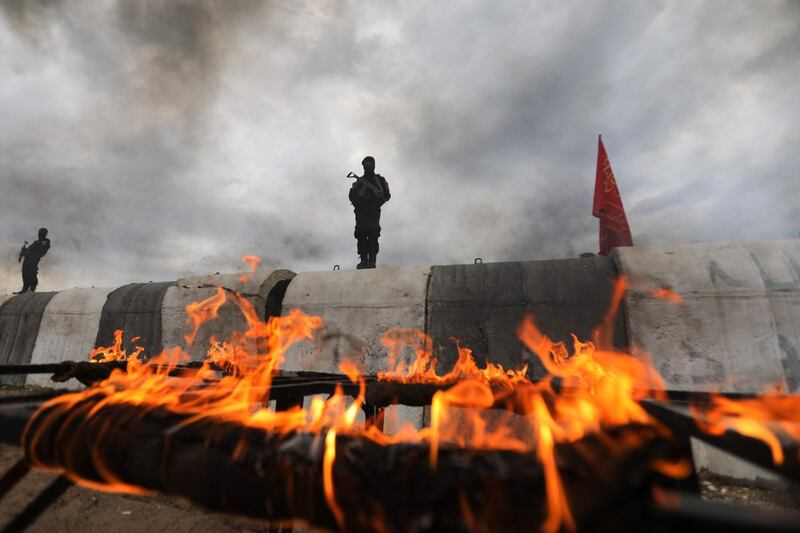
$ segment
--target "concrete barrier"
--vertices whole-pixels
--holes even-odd
[[[41,293],[27,293],[14,296],[5,300],[0,307],[0,364],[29,364],[39,330],[41,318],[49,301],[55,296],[56,292],[45,292]],[[26,375],[11,375],[9,376],[0,376],[0,383],[15,385],[24,385]]]
[[[629,276],[632,286],[626,298],[626,328],[635,353],[648,353],[670,389],[704,391],[715,389],[731,392],[759,392],[765,387],[784,381],[792,393],[798,391],[800,376],[800,240],[733,243],[635,247],[617,249],[614,254],[620,270]],[[684,298],[684,304],[680,305],[652,296],[646,288],[670,288]]]
[[[800,240],[659,246],[642,246],[615,250],[614,259],[633,285],[626,298],[626,328],[635,353],[648,353],[670,389],[699,391],[758,392],[777,383],[785,383],[788,391],[798,393],[800,385]],[[692,445],[696,466],[715,473],[737,479],[770,484],[781,483],[776,476],[694,439]],[[670,288],[682,296],[684,304],[679,306],[653,296],[646,288]]]
[[[220,307],[217,318],[209,321],[201,326],[191,346],[186,345],[185,334],[192,328],[187,326],[186,306],[213,296],[219,286],[228,291],[238,292],[254,305],[263,319],[268,313],[266,301],[270,300],[272,307],[278,309],[277,314],[273,308],[272,313],[279,315],[283,291],[287,281],[294,277],[294,273],[287,270],[259,270],[241,280],[241,274],[220,274],[190,277],[178,280],[176,285],[168,288],[164,296],[162,312],[162,344],[164,348],[179,347],[189,353],[193,360],[201,360],[205,359],[212,335],[218,340],[228,340],[234,332],[247,330],[247,324],[239,308],[228,300]]]
[[[111,288],[74,288],[57,293],[48,303],[41,320],[39,330],[31,357],[31,364],[59,363],[66,360],[79,361],[87,360],[89,351],[94,347],[98,332],[101,313]],[[33,374],[27,377],[26,383],[46,387],[75,389],[84,387],[77,380],[72,379],[64,383],[57,383],[50,380],[50,376]]]
[[[319,337],[322,341],[320,347],[310,342],[298,343],[288,351],[286,369],[337,372],[339,362],[345,358],[352,360],[365,373],[375,373],[388,367],[387,353],[379,341],[389,328],[397,327],[425,329],[426,290],[431,270],[426,267],[386,268],[364,270],[300,273],[289,284],[283,303],[283,314],[296,307],[309,314],[321,317],[326,323]],[[420,428],[423,423],[422,409],[394,406],[387,411],[387,431],[392,432],[407,421]]]
[[[386,351],[379,341],[389,328],[400,327],[417,328],[424,331],[426,290],[430,269],[423,267],[409,268],[383,268],[372,270],[299,273],[290,283],[283,300],[283,315],[294,307],[325,320],[324,330],[319,337],[324,341],[319,352],[311,342],[298,343],[290,352],[287,363],[296,369],[338,372],[338,362],[348,356],[365,374],[387,369]]]
[[[508,368],[518,368],[528,361],[532,373],[537,376],[544,375],[544,368],[527,351],[517,337],[516,330],[525,315],[532,314],[541,330],[553,339],[566,341],[571,348],[571,332],[584,340],[591,339],[592,330],[600,323],[609,305],[616,272],[612,261],[604,256],[578,259],[441,266],[433,266],[427,300],[427,332],[433,339],[442,370],[450,370],[457,358],[455,344],[447,339],[454,336],[466,347],[472,349],[478,362],[487,358]],[[623,323],[619,318],[615,331],[615,343],[620,346],[626,345]]]
[[[175,285],[175,282],[131,283],[116,289],[109,294],[102,310],[95,346],[108,346],[114,344],[114,330],[124,330],[124,348],[130,353],[137,346],[142,346],[146,355],[155,355],[160,353],[162,344],[162,305],[164,296],[168,288]],[[140,337],[136,342],[130,342],[133,337]]]

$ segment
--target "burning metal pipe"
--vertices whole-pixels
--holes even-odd
[[[545,468],[534,453],[441,446],[436,467],[430,465],[428,443],[380,444],[366,434],[293,431],[279,433],[216,419],[201,419],[159,408],[151,410],[136,405],[107,403],[102,395],[81,399],[67,409],[57,404],[46,405],[30,420],[23,441],[27,460],[36,467],[63,473],[79,483],[96,488],[136,493],[160,492],[181,496],[207,508],[279,522],[306,523],[317,527],[357,531],[458,530],[487,529],[513,531],[540,529],[553,516],[547,500]],[[644,528],[652,483],[666,480],[653,471],[653,465],[660,462],[691,461],[687,447],[649,426],[630,424],[568,444],[556,444],[555,454],[574,521],[579,530],[611,530]]]

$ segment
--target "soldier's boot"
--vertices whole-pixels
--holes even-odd
[[[368,252],[367,256],[368,258],[367,264],[366,268],[375,268],[376,266],[376,260],[377,252]]]
[[[361,261],[356,265],[356,269],[362,269],[369,268],[368,256],[365,252],[365,254],[361,254],[360,257]]]

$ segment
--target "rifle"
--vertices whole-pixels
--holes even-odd
[[[357,183],[361,183],[364,187],[368,188],[379,197],[385,201],[385,198],[383,189],[371,183],[364,178],[364,176],[358,176],[352,171],[348,173],[347,178],[355,178]]]
[[[19,262],[21,262],[22,258],[24,257],[27,250],[28,242],[29,241],[24,241],[24,244],[21,249],[19,254],[18,261]]]

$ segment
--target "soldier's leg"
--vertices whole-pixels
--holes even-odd
[[[30,266],[23,263],[22,272],[23,287],[21,292],[26,292],[32,289],[33,284],[35,283],[33,280],[35,276],[35,272],[33,272]]]
[[[368,233],[362,216],[356,215],[356,222],[354,235],[357,240],[357,252],[360,257],[360,263],[355,267],[358,269],[366,268],[367,263],[368,243]]]
[[[376,264],[377,254],[379,250],[379,238],[381,229],[377,219],[372,221],[370,228],[370,237],[368,255],[368,260],[369,268],[375,268]]]

